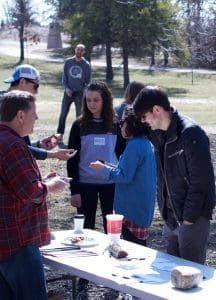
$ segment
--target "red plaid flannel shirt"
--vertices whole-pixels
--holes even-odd
[[[141,228],[136,225],[136,224],[129,220],[124,219],[123,222],[123,223],[136,238],[143,240],[147,239],[149,235],[149,229],[147,228]]]
[[[36,162],[24,140],[14,131],[1,123],[0,128],[0,261],[2,261],[16,252],[22,247],[26,245],[32,245],[41,246],[49,243],[50,239],[50,232],[48,226],[48,215],[46,203],[47,188],[42,182],[40,172]]]

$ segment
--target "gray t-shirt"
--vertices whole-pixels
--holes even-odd
[[[68,88],[72,90],[72,92],[82,92],[86,85],[90,82],[91,76],[91,68],[89,62],[84,58],[79,62],[76,61],[75,56],[74,57],[66,59],[65,61],[62,80],[63,85],[65,89]]]

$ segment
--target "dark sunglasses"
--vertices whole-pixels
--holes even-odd
[[[36,90],[39,88],[39,84],[34,81],[31,79],[25,78],[26,81],[32,83],[34,87],[35,91]]]

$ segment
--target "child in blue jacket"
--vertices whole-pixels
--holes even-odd
[[[153,146],[146,136],[148,132],[148,128],[135,117],[131,106],[127,106],[123,114],[123,117],[120,123],[122,136],[127,140],[126,148],[121,156],[117,166],[110,166],[107,162],[103,163],[99,161],[92,162],[89,166],[93,169],[99,171],[100,176],[115,183],[114,209],[116,213],[124,215],[124,221],[122,231],[123,238],[127,240],[135,242],[142,245],[146,245],[146,240],[149,234],[149,227],[153,219],[156,195],[156,166]]]

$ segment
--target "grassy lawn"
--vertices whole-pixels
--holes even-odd
[[[183,113],[189,115],[203,125],[210,125],[215,124],[216,102],[216,75],[202,74],[194,74],[194,81],[193,86],[191,80],[191,73],[179,73],[155,71],[130,70],[130,81],[134,80],[143,82],[149,85],[158,85],[162,87],[166,90],[173,105]],[[42,76],[38,98],[38,108],[40,119],[40,126],[52,126],[56,127],[61,101],[62,94],[61,75],[63,64],[54,62],[47,62],[39,60],[31,60],[30,63],[40,70]],[[6,56],[0,56],[0,89],[6,89],[7,85],[2,82],[5,78],[9,77],[13,68],[17,61],[17,58]],[[117,67],[114,71],[115,74],[114,81],[109,83],[114,95],[114,103],[116,104],[122,101],[124,93],[122,79],[122,69]],[[94,66],[92,78],[104,80],[105,78],[105,68],[101,67],[95,68]],[[74,107],[72,106],[70,115],[69,115],[67,123],[71,123],[74,118]]]

